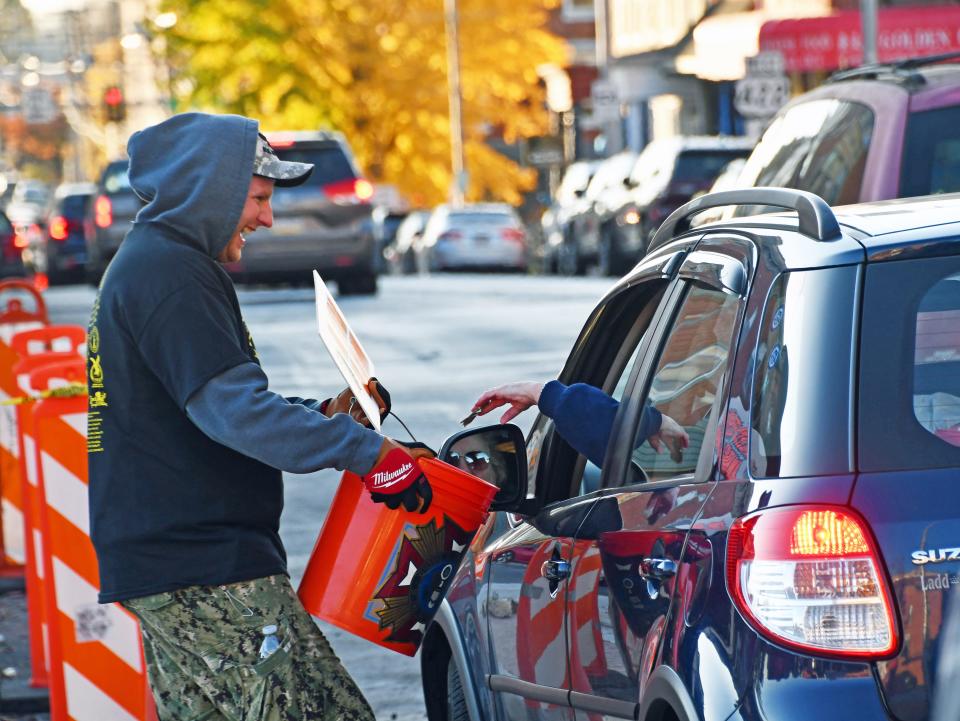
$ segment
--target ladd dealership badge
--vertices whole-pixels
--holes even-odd
[[[388,641],[419,643],[426,625],[437,610],[454,575],[473,534],[467,532],[445,516],[443,526],[438,528],[435,520],[420,526],[408,525],[386,565],[382,579],[367,608],[367,617],[376,622],[380,629],[389,629]]]

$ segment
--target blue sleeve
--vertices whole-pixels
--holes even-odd
[[[345,413],[329,418],[303,403],[293,403],[267,389],[267,377],[257,363],[247,362],[229,369],[211,379],[187,400],[186,410],[191,421],[213,440],[276,468],[295,473],[306,473],[325,468],[348,470],[362,475],[372,469],[383,440],[381,435],[362,426]]]
[[[619,402],[598,388],[587,384],[579,383],[566,386],[558,381],[550,381],[543,388],[538,404],[541,411],[554,421],[557,431],[566,442],[597,466],[602,466],[614,420],[619,408]],[[638,434],[638,445],[660,429],[662,414],[648,402],[644,407]]]

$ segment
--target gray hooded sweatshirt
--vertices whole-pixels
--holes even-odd
[[[216,260],[236,229],[250,184],[258,129],[255,121],[243,117],[183,114],[134,134],[128,144],[131,186],[146,203],[105,274],[91,317],[88,347],[90,401],[88,430],[91,532],[100,567],[101,603],[124,600],[190,586],[226,584],[286,572],[285,556],[278,533],[283,497],[281,470],[301,473],[329,467],[367,473],[377,456],[383,438],[344,415],[325,418],[314,401],[284,398],[269,391],[231,281]]]

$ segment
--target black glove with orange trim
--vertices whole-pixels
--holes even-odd
[[[427,479],[417,462],[418,458],[434,458],[437,454],[423,443],[405,443],[385,438],[378,457],[372,469],[362,478],[365,488],[369,491],[374,502],[383,503],[392,510],[398,509],[401,504],[409,512],[426,513],[432,501],[432,490]]]
[[[370,427],[370,423],[353,394],[352,390],[348,387],[334,398],[325,400],[320,404],[320,409],[328,418],[338,413],[347,413],[357,421],[366,427]],[[367,389],[377,403],[380,414],[380,419],[382,423],[391,409],[391,398],[389,393],[383,385],[375,378],[371,378],[367,385]]]

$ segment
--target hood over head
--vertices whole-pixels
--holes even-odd
[[[239,221],[253,174],[258,137],[258,121],[235,115],[214,115],[202,113],[183,113],[134,133],[128,141],[129,177],[132,189],[146,203],[134,220],[136,225],[155,225],[167,230],[215,259],[231,239]]]

